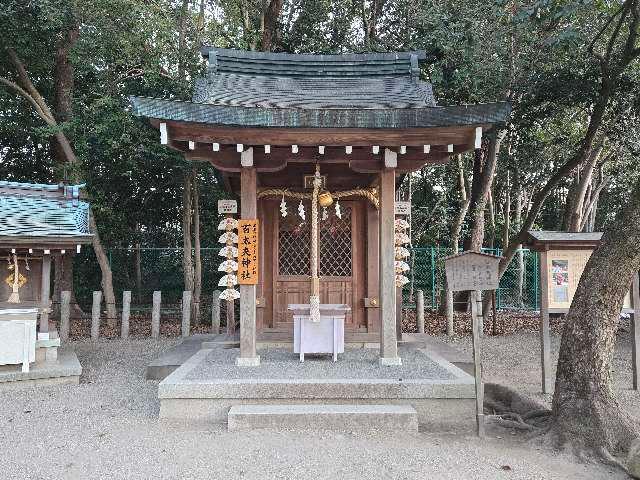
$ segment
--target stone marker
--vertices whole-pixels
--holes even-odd
[[[421,290],[416,290],[416,317],[417,323],[418,333],[424,333],[424,320],[425,322],[424,315],[424,292]]]
[[[183,337],[186,337],[190,335],[190,325],[191,301],[192,291],[183,291],[182,304],[182,325],[181,332]]]
[[[92,315],[91,328],[91,339],[96,341],[99,337],[100,319],[100,311],[102,296],[102,291],[94,291],[93,294]]]
[[[129,334],[130,307],[131,299],[131,291],[123,291],[123,298],[121,320],[121,338],[125,339],[128,338]]]
[[[61,318],[60,331],[60,337],[63,341],[67,340],[69,336],[70,326],[70,309],[71,291],[62,291],[61,294],[60,317]]]
[[[211,319],[212,327],[212,333],[216,334],[220,334],[220,297],[221,291],[215,290],[212,295]]]
[[[151,334],[152,338],[158,338],[160,334],[160,321],[161,299],[161,291],[154,291],[153,294],[152,312],[151,323]]]

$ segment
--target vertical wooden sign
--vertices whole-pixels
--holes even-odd
[[[255,219],[248,220],[238,220],[238,283],[241,285],[256,285],[258,282],[258,270],[259,266],[258,261],[259,222],[259,221]]]

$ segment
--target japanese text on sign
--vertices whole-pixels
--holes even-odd
[[[495,290],[498,286],[498,268],[500,257],[495,257],[473,253],[464,254],[450,257],[445,260],[446,275],[449,288],[453,291],[482,290]]]
[[[221,199],[223,200],[218,200],[218,214],[233,214],[237,213],[237,204],[236,200]]]
[[[257,219],[249,220],[238,220],[238,283],[241,285],[254,285],[258,283],[258,252],[259,224]]]

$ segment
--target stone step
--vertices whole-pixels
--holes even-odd
[[[417,411],[410,405],[367,404],[254,404],[231,406],[228,415],[228,431],[250,430],[264,428],[290,430],[378,431],[418,431]]]

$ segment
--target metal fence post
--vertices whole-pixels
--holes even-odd
[[[432,279],[431,277],[432,291],[432,308],[435,309],[437,308],[436,297],[436,270],[435,253],[435,249],[432,245],[431,249],[431,273]]]

